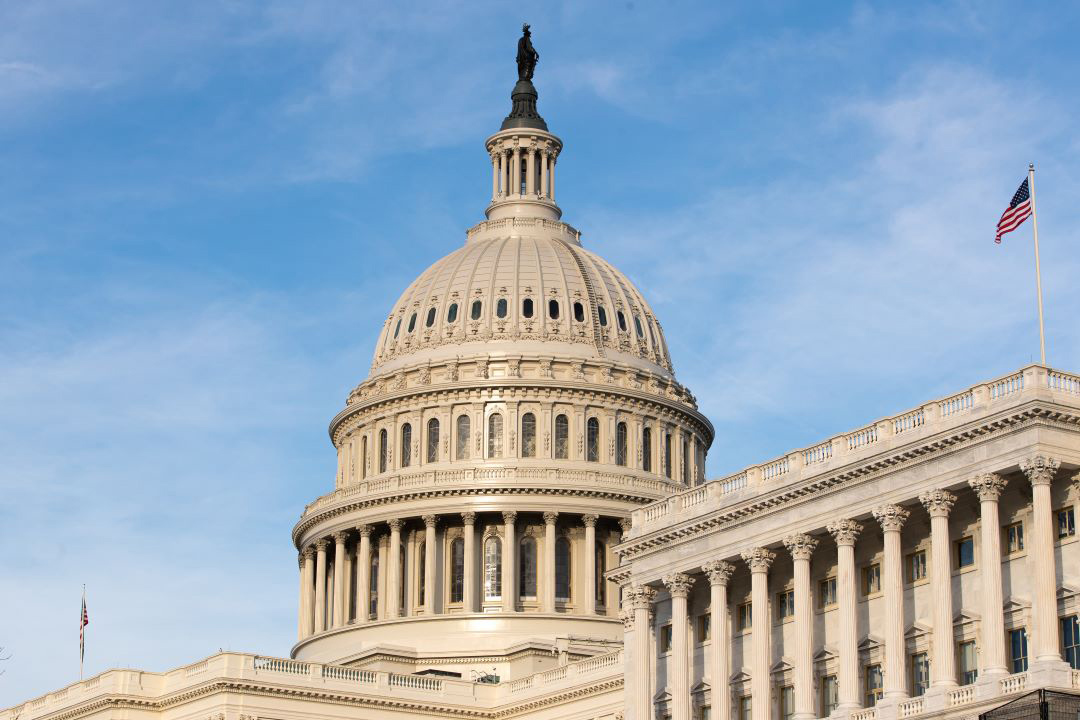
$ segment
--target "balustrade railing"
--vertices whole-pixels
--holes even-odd
[[[974,701],[975,697],[975,687],[970,685],[961,687],[957,689],[949,691],[947,697],[947,705],[950,707],[966,704]]]
[[[390,673],[388,677],[388,683],[390,687],[399,687],[417,690],[438,692],[442,690],[443,686],[443,680],[438,678]]]
[[[898,717],[902,720],[922,713],[925,705],[925,699],[920,697],[898,703]]]
[[[1021,692],[1027,687],[1028,673],[1018,673],[1007,677],[1000,680],[1000,691],[1003,695]]]
[[[285,659],[256,656],[253,661],[253,666],[255,670],[263,670],[275,672],[299,675],[306,675],[310,673],[310,666],[308,663]]]

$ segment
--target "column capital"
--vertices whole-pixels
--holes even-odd
[[[692,577],[683,573],[673,573],[663,577],[662,581],[672,598],[678,597],[683,598],[687,597],[694,582]]]
[[[333,537],[336,543],[337,544],[342,545],[346,543],[350,534],[349,531],[338,531],[333,534]]]
[[[545,524],[549,525],[553,525],[556,523],[559,513],[555,511],[546,511],[543,513],[543,517]]]
[[[471,511],[461,513],[462,520],[465,525],[474,525],[476,520],[477,514]]]
[[[306,560],[313,558],[315,554],[315,548],[311,545],[307,545],[301,552],[301,556]]]
[[[505,524],[513,524],[516,520],[517,515],[517,511],[502,511],[502,517]]]
[[[783,539],[783,543],[792,556],[796,560],[809,560],[819,541],[813,537],[807,534],[793,534]]]
[[[634,628],[634,613],[632,609],[628,608],[620,609],[619,617],[623,624],[624,632],[631,632]]]
[[[983,473],[969,479],[968,483],[975,492],[981,501],[989,501],[996,502],[1007,484],[1007,480],[995,473]]]
[[[632,519],[628,517],[625,517],[618,520],[621,530],[622,536],[625,537],[630,531],[632,527]]]
[[[727,585],[735,569],[734,565],[723,560],[718,559],[706,562],[702,567],[702,571],[708,576],[711,585]]]
[[[741,557],[748,566],[752,573],[763,573],[767,572],[772,563],[776,554],[765,548],[757,547],[745,550],[741,553]]]
[[[629,592],[629,597],[631,604],[634,609],[646,609],[650,611],[656,595],[656,590],[649,586],[645,585],[641,586],[632,587]]]
[[[1021,462],[1021,468],[1030,481],[1032,485],[1049,485],[1052,481],[1055,474],[1059,466],[1059,461],[1054,458],[1041,455],[1037,455]]]
[[[320,552],[325,552],[331,541],[327,538],[319,538],[314,543],[316,550]]]
[[[403,526],[405,521],[400,518],[392,518],[386,522],[392,531],[400,531]]]
[[[827,525],[827,529],[834,537],[835,541],[838,546],[853,546],[858,536],[864,528],[861,524],[851,519],[841,519]]]
[[[594,514],[586,514],[582,516],[582,522],[585,527],[595,527],[598,520],[598,516]]]
[[[435,527],[439,519],[438,515],[432,514],[426,514],[422,516],[423,523],[425,523],[425,527],[430,528]]]
[[[877,507],[872,510],[873,516],[881,526],[883,531],[894,531],[899,532],[911,513],[899,505],[888,504]]]
[[[1072,485],[1077,493],[1080,494],[1080,471],[1071,477],[1070,480],[1071,485]]]
[[[933,489],[920,494],[919,499],[932,518],[938,516],[947,517],[956,500],[956,496],[945,490],[941,489]]]
[[[361,537],[370,537],[375,528],[369,524],[362,524],[358,526],[357,525],[356,529],[358,533]]]

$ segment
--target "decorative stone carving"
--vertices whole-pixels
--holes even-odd
[[[345,544],[350,534],[346,531],[339,531],[334,533],[333,538],[337,544]]]
[[[539,377],[544,378],[553,378],[552,369],[552,361],[548,359],[542,359],[539,363]]]
[[[995,473],[983,473],[969,479],[969,484],[981,501],[997,501],[1007,484],[1007,480]]]
[[[752,573],[763,572],[767,572],[773,561],[776,557],[774,553],[765,548],[759,547],[755,547],[742,552],[741,557],[748,566]]]
[[[458,363],[456,359],[448,362],[446,366],[447,380],[451,382],[455,382],[459,380]]]
[[[711,585],[726,585],[729,581],[735,570],[735,565],[722,560],[713,560],[705,563],[702,567],[703,571],[707,576]]]
[[[817,546],[819,541],[813,537],[807,534],[793,534],[783,539],[783,543],[791,555],[794,560],[809,560]]]
[[[355,528],[361,537],[370,537],[373,531],[373,527],[369,524],[361,524]]]
[[[919,499],[931,516],[947,516],[949,513],[957,498],[946,490],[938,489],[933,489],[920,494]]]
[[[574,379],[583,380],[585,379],[584,368],[584,362],[579,360],[571,361],[571,374]]]
[[[550,431],[544,431],[544,448],[545,452],[550,451],[550,445],[551,435]]]
[[[827,525],[828,532],[833,535],[837,545],[854,545],[857,538],[863,529],[862,525],[854,520],[846,519],[841,519]]]
[[[304,548],[301,552],[301,555],[305,561],[310,558],[313,558],[315,554],[315,548],[310,545]]]
[[[516,378],[520,377],[520,361],[517,359],[509,359],[508,362],[508,372],[507,370],[508,377]]]
[[[559,513],[554,511],[546,511],[543,513],[543,517],[545,524],[552,525],[556,523]]]
[[[625,608],[619,611],[619,617],[623,624],[624,632],[631,632],[634,628],[634,613],[632,609],[628,608]]]
[[[651,610],[656,594],[656,589],[646,585],[644,586],[638,586],[631,588],[629,595],[630,605],[635,609],[646,609]]]
[[[595,527],[599,516],[592,514],[586,514],[582,516],[582,522],[585,527]]]
[[[400,518],[393,518],[387,521],[388,526],[393,530],[400,531],[404,525],[405,521]]]
[[[1037,455],[1032,458],[1025,460],[1021,463],[1021,469],[1027,477],[1032,485],[1050,484],[1059,466],[1059,462],[1057,459],[1048,457],[1041,455]]]
[[[476,378],[486,379],[489,377],[488,370],[488,362],[487,358],[480,358],[475,361],[476,365]]]
[[[314,543],[316,550],[321,552],[325,552],[331,541],[327,538],[319,538]]]
[[[517,513],[516,511],[503,511],[501,514],[505,524],[512,524],[516,521]]]
[[[601,372],[603,381],[608,384],[615,384],[616,381],[611,366],[604,366]]]
[[[407,383],[405,373],[400,371],[395,374],[393,383],[392,385],[392,389],[397,390],[402,390],[406,388]]]
[[[431,377],[430,366],[425,366],[420,368],[418,380],[419,384],[424,385],[428,385],[431,381]]]
[[[873,516],[880,525],[883,531],[900,531],[911,513],[899,505],[890,505],[877,506],[872,512]]]
[[[426,514],[421,516],[426,528],[436,527],[438,520],[438,516],[434,514]]]
[[[666,587],[671,597],[686,597],[689,593],[694,581],[692,577],[683,573],[674,573],[663,577],[662,582]]]
[[[625,539],[629,533],[632,527],[632,519],[628,517],[625,517],[618,520],[621,530],[622,538]]]
[[[462,520],[464,525],[474,525],[476,520],[477,514],[471,511],[461,513]]]

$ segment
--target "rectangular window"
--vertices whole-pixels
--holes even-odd
[[[883,690],[883,681],[882,672],[880,664],[866,666],[865,673],[865,700],[864,707],[873,707],[882,698]]]
[[[739,716],[738,720],[752,720],[752,711],[751,696],[743,696],[739,698]]]
[[[700,644],[710,640],[711,636],[711,617],[709,613],[706,613],[698,616],[697,627],[697,642]]]
[[[748,602],[739,605],[737,609],[737,628],[742,631],[746,631],[752,629],[752,604]]]
[[[776,596],[776,616],[778,621],[782,621],[786,619],[794,616],[795,610],[795,599],[793,590],[780,592]]]
[[[837,601],[837,582],[835,577],[830,577],[819,582],[818,600],[819,608],[826,608],[835,605]]]
[[[792,720],[794,713],[794,695],[793,686],[784,686],[780,688],[780,720]]]
[[[1009,631],[1010,660],[1011,672],[1015,674],[1027,671],[1028,667],[1028,656],[1026,630],[1023,628]]]
[[[1017,553],[1024,550],[1024,542],[1023,525],[1020,521],[1006,526],[1004,530],[1006,554],[1010,554]]]
[[[838,687],[836,675],[828,675],[822,677],[820,683],[820,705],[821,717],[827,717],[833,713],[838,705]]]
[[[958,649],[958,668],[959,676],[958,680],[960,685],[967,685],[975,683],[978,677],[977,668],[976,647],[974,641],[966,641],[960,643]]]
[[[668,624],[661,626],[659,634],[659,650],[661,654],[670,652],[672,644],[672,626]]]
[[[1065,660],[1074,670],[1080,670],[1080,622],[1078,622],[1078,615],[1073,615],[1061,619],[1062,635],[1062,641]]]
[[[881,592],[881,579],[880,564],[876,563],[863,568],[862,577],[862,584],[863,594],[867,596]]]
[[[1075,513],[1073,507],[1059,509],[1056,513],[1058,524],[1057,535],[1058,539],[1063,539],[1069,537],[1075,536],[1076,532]]]
[[[907,578],[909,583],[914,583],[927,579],[927,556],[925,550],[917,550],[907,556]]]
[[[911,659],[912,689],[912,694],[916,697],[924,695],[928,690],[930,683],[930,677],[928,657],[926,652],[912,654]]]
[[[705,705],[700,708],[698,718],[699,716],[699,720],[711,720],[711,706]]]
[[[955,568],[960,569],[973,566],[975,561],[974,556],[974,545],[972,536],[967,536],[956,541],[954,546],[955,550]]]

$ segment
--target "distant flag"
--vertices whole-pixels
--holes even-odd
[[[85,644],[85,628],[89,623],[87,608],[86,603],[85,586],[84,584],[82,598],[80,618],[80,635],[79,639],[80,643],[80,681],[83,676],[83,667]]]
[[[1032,204],[1028,178],[1025,178],[1012,198],[1009,205],[1002,215],[998,222],[995,243],[1001,244],[1002,236],[1016,229],[1032,214]]]

